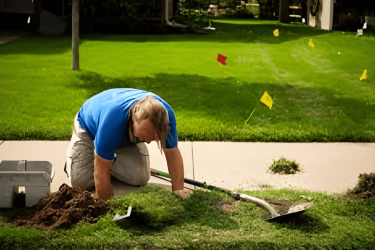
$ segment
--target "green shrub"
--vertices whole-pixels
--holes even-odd
[[[299,166],[299,164],[294,161],[290,161],[283,157],[282,157],[278,160],[273,160],[273,164],[269,167],[270,170],[275,173],[286,174],[294,174],[297,172],[295,171],[300,171]]]
[[[177,23],[185,24],[190,26],[195,25],[200,25],[198,26],[204,27],[209,26],[209,22],[208,15],[202,10],[204,9],[194,9],[180,8],[176,13],[174,17],[174,21]]]
[[[118,20],[121,20],[121,25],[132,27],[142,22],[145,18],[151,14],[155,13],[160,13],[161,5],[160,0],[113,0],[109,1],[91,0],[80,0],[80,10],[82,13],[81,17],[82,21],[81,25],[84,30],[89,29],[93,31],[94,29],[94,22],[95,18],[110,18],[118,17]]]
[[[236,17],[241,18],[254,18],[254,14],[252,12],[248,11],[246,6],[242,6],[242,7],[237,9],[236,12]]]
[[[279,0],[258,0],[260,13],[259,15],[260,19],[268,19],[272,20],[273,19],[277,19],[279,10]]]
[[[209,13],[204,12],[207,10],[210,4],[209,1],[201,0],[183,0],[185,1],[180,1],[177,6],[177,9],[174,14],[174,22],[184,24],[186,24],[190,26],[194,25],[198,25],[202,27],[204,26],[208,26],[209,24]]]
[[[235,10],[237,5],[238,6],[241,5],[241,1],[239,0],[219,0],[219,6],[223,8],[229,8],[233,10]]]

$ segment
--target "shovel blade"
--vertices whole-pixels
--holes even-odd
[[[287,220],[290,220],[296,217],[304,212],[312,206],[315,204],[311,202],[312,203],[306,203],[295,206],[290,208],[288,212],[288,213],[278,216],[273,217],[268,219],[265,220],[267,221],[275,221],[279,222]]]
[[[291,213],[287,213],[283,215],[278,216],[267,219],[266,220],[266,221],[271,222],[277,222],[288,221],[293,219],[298,216],[298,215],[303,213],[307,209],[296,212]]]
[[[113,219],[113,221],[115,221],[123,219],[129,217],[131,213],[132,208],[130,205],[128,208],[127,214],[122,216],[121,216],[118,214],[117,213]]]

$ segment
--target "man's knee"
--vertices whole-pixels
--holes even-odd
[[[142,176],[140,175],[138,179],[137,177],[136,184],[138,186],[145,186],[148,182],[150,179],[150,175],[142,175]]]
[[[112,165],[111,175],[115,177],[117,179],[125,183],[136,186],[143,186],[147,184],[150,178],[150,172],[149,168],[146,164],[142,167],[134,168],[130,168],[130,169],[123,165],[120,165],[118,161],[115,168]]]
[[[113,176],[121,181],[129,184],[138,186],[142,186],[146,185],[150,178],[150,164],[148,152],[146,145],[135,145],[130,147],[120,148],[116,149],[117,158],[112,167],[111,172]]]
[[[94,160],[90,153],[89,155],[85,157],[80,157],[70,158],[70,170],[69,177],[71,184],[72,187],[79,187],[83,190],[87,190],[89,191],[95,187],[94,174]],[[67,168],[69,168],[69,164],[67,164]],[[80,156],[84,155],[85,154],[80,154]]]
[[[83,190],[92,191],[95,189],[95,182],[93,176],[91,177],[93,178],[87,178],[80,176],[75,176],[73,175],[71,179],[71,186],[74,187],[80,187],[82,191]]]

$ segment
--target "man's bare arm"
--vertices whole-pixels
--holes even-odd
[[[192,194],[192,190],[185,190],[184,187],[184,170],[182,157],[179,149],[176,146],[176,148],[164,150],[167,162],[169,174],[170,174],[172,183],[172,192],[177,195],[183,198],[187,198]]]
[[[106,201],[114,196],[113,189],[110,179],[110,172],[112,165],[113,161],[111,160],[107,160],[102,158],[96,154],[95,153],[94,170],[94,177],[97,197]]]
[[[179,149],[176,147],[177,148],[163,150],[165,151],[164,152],[167,162],[169,174],[170,174],[172,183],[172,191],[183,190],[184,188],[184,170],[182,157]]]

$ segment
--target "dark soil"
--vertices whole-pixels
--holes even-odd
[[[110,210],[109,206],[105,201],[92,197],[90,192],[86,191],[82,191],[79,187],[72,188],[65,184],[60,186],[59,191],[50,194],[41,199],[38,203],[30,208],[16,209],[14,214],[10,218],[8,222],[17,226],[21,226],[25,225],[29,227],[44,229],[64,228],[68,229],[71,228],[81,221],[91,223],[95,223]]]

